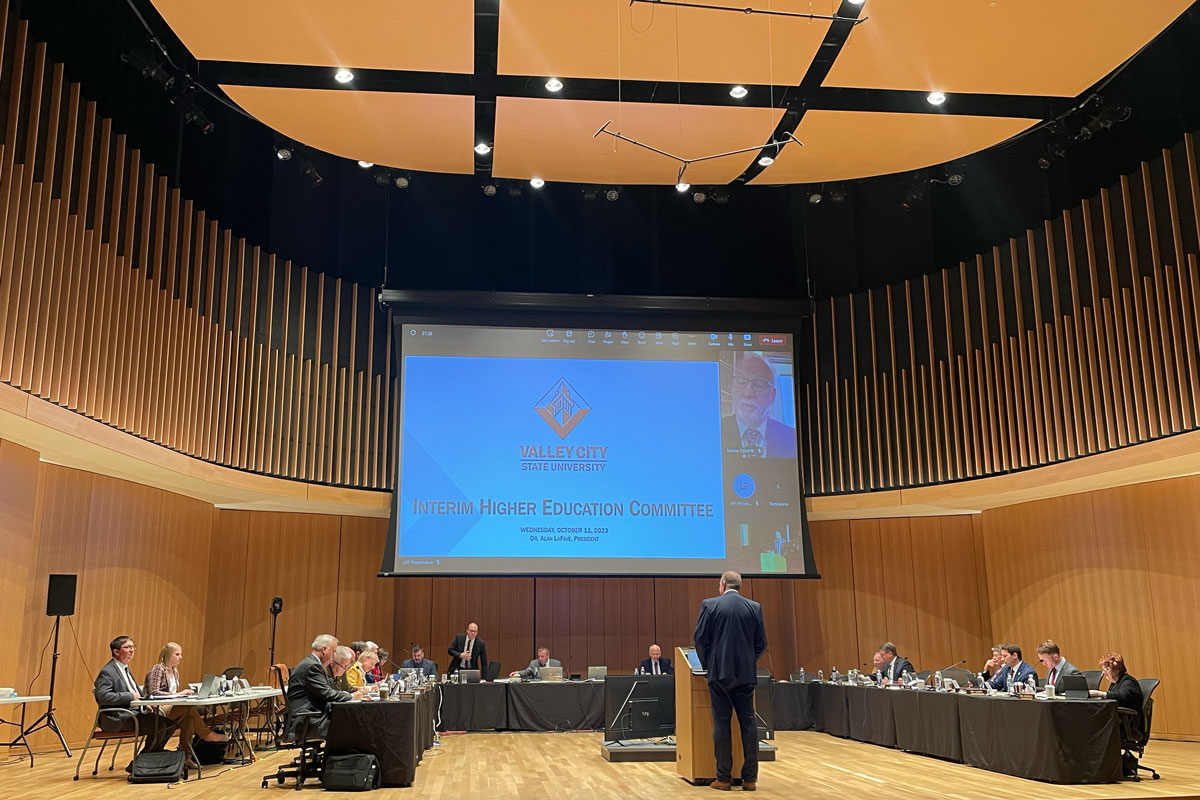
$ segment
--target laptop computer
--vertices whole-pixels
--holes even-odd
[[[563,667],[548,667],[543,667],[538,670],[538,679],[544,681],[550,681],[561,682],[563,679]]]
[[[588,680],[604,679],[607,674],[607,666],[589,666],[587,669],[587,676]]]
[[[1089,699],[1089,689],[1086,676],[1081,674],[1077,675],[1062,675],[1058,684],[1057,693],[1068,699]]]
[[[221,676],[209,674],[204,676],[203,680],[195,695],[195,699],[205,699],[217,693]]]
[[[461,669],[457,673],[459,676],[459,682],[466,684],[476,684],[480,683],[481,677],[481,670]]]

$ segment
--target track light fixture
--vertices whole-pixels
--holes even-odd
[[[277,159],[281,161],[289,161],[293,156],[293,151],[290,145],[276,145],[275,152]]]
[[[607,201],[614,202],[620,198],[620,190],[615,187],[609,187],[604,194]]]
[[[714,187],[710,193],[710,196],[714,203],[721,205],[729,203],[730,193],[725,187]]]
[[[482,184],[482,191],[485,197],[493,197],[497,194],[498,188],[495,182],[490,182]]]
[[[348,84],[354,80],[354,73],[350,70],[344,67],[336,70],[333,77],[339,84]]]
[[[630,0],[630,6],[634,3],[644,3],[650,5],[677,6],[692,9],[702,9],[716,11],[734,12],[748,15],[759,14],[757,15],[777,16],[815,20],[828,20],[836,22],[848,22],[855,25],[865,22],[866,18],[860,19],[846,16],[797,12],[747,7],[738,7],[692,2],[684,2],[680,0]],[[855,2],[851,1],[855,5],[862,5],[862,0]]]
[[[144,78],[154,81],[160,85],[165,92],[171,90],[175,83],[175,76],[166,68],[158,52],[149,45],[144,45],[121,54],[121,60],[128,64]]]
[[[310,159],[306,156],[298,158],[299,174],[307,180],[315,188],[321,186],[323,182],[322,177]]]

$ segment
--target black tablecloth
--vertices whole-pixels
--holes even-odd
[[[1024,701],[1006,697],[969,696],[960,698],[958,709],[961,726],[963,763],[997,772],[1059,783],[1086,783],[1116,781],[1121,778],[1121,769],[1116,705],[1114,701],[1060,700],[1049,702]]]
[[[850,738],[851,732],[848,698],[850,691],[861,691],[848,686],[822,683],[809,684],[816,697],[816,728],[841,738]]]
[[[892,690],[887,693],[892,703],[897,747],[907,751],[962,762],[962,745],[959,712],[959,701],[969,699],[961,695],[930,692],[917,692]]]
[[[773,704],[775,730],[808,730],[814,728],[816,720],[815,694],[810,683],[777,682],[774,687]]]
[[[329,731],[326,742],[327,754],[332,755],[351,753],[372,753],[380,762],[382,783],[387,786],[411,786],[423,753],[433,742],[433,711],[437,689],[426,692],[414,699],[379,702],[332,703]]]
[[[442,699],[439,731],[476,731],[508,728],[508,685],[502,683],[455,684],[441,684]]]
[[[508,683],[507,725],[510,730],[545,731],[564,730],[596,730],[604,728],[604,681],[570,681],[563,682]]]

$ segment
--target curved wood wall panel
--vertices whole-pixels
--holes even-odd
[[[376,309],[376,290],[325,277],[277,258],[225,229],[181,195],[82,95],[81,85],[65,81],[62,65],[47,62],[44,45],[29,42],[25,22],[14,22],[5,12],[0,97],[6,97],[0,148],[0,380],[117,428],[206,461],[270,475],[366,489],[383,489],[391,486],[391,407],[395,396],[389,324]]]
[[[812,319],[800,403],[807,429],[807,483],[810,494],[835,494],[917,486],[996,474],[1067,460],[1191,430],[1200,426],[1200,270],[1200,185],[1194,136],[1188,134],[1183,142],[1083,203],[966,263],[899,284],[820,303]]]

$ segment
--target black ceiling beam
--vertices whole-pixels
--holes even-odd
[[[484,143],[494,147],[497,90],[498,28],[498,15],[499,3],[494,0],[474,0],[474,38],[475,60],[474,88],[475,104],[475,144]],[[490,176],[495,150],[486,155],[475,154],[475,173]]]

